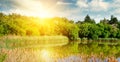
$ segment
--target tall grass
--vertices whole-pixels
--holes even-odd
[[[2,53],[0,53],[0,62],[3,62],[5,60],[6,56],[6,54]]]
[[[84,38],[83,37],[80,41],[80,43],[85,44],[87,44],[97,42],[98,44],[102,44],[115,45],[120,45],[120,39],[114,38],[99,38],[95,40]]]
[[[35,47],[42,46],[52,46],[66,44],[68,43],[68,38],[64,36],[5,36],[0,38],[0,42],[1,42],[5,43],[6,47],[9,47],[7,48],[12,47],[14,48],[15,47],[32,47],[37,46]]]

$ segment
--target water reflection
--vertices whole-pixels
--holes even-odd
[[[120,56],[118,59],[117,57],[117,61],[120,62]]]
[[[37,47],[33,48],[23,48],[3,49],[5,48],[1,49],[1,52],[3,52],[7,54],[6,58],[4,62],[120,62],[120,45],[114,46],[104,44],[106,45],[99,45],[98,43],[84,44],[80,44],[76,42],[72,42],[66,45],[61,46],[47,47],[43,47],[39,48],[41,47],[35,48]]]
[[[117,59],[116,57],[113,52],[113,54],[106,54],[107,51],[104,53],[103,48],[106,47],[106,49],[110,46],[102,45],[102,46],[95,43],[87,45],[88,44],[80,44],[76,42],[72,42],[66,45],[57,47],[53,47],[54,53],[52,50],[52,53],[48,53],[50,52],[44,50],[43,52],[43,56],[44,54],[46,58],[48,57],[46,56],[50,54],[49,59],[45,59],[49,61],[45,61],[48,62],[120,62],[120,58],[118,57]],[[112,50],[107,50],[109,51],[110,51]],[[110,47],[112,48],[111,45]]]
[[[111,59],[109,58],[102,59],[100,58],[95,58],[93,57],[85,59],[77,56],[71,56],[66,58],[60,59],[59,58],[57,62],[120,62],[120,58],[114,59],[109,60]]]
[[[118,44],[117,46],[105,45],[107,44],[103,45],[105,44],[101,45],[100,43],[100,45],[97,43],[85,44],[81,44],[74,42],[72,43],[70,43],[67,45],[62,46],[62,48],[59,48],[64,51],[64,53],[62,52],[63,55],[68,53],[68,57],[67,54],[65,57],[61,58],[57,58],[57,61],[55,62],[120,62],[120,58],[117,56],[120,56],[116,54],[120,54],[116,52],[118,51],[116,51],[118,47],[120,47]],[[69,55],[72,54],[74,55]]]

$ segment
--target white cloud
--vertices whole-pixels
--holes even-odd
[[[110,5],[111,8],[120,8],[120,0],[113,0],[113,1]]]
[[[14,8],[19,9],[32,11],[41,11],[39,10],[43,9],[41,2],[37,0],[14,0],[15,4],[16,2],[16,7],[14,4]],[[22,4],[22,2],[23,2],[23,3]]]
[[[101,11],[101,10],[105,11],[108,10],[109,6],[109,3],[105,2],[102,0],[93,0],[88,4],[91,6],[92,10],[97,11]]]
[[[114,0],[112,4],[111,2],[111,6],[110,6],[112,10],[111,14],[115,14],[116,15],[120,14],[120,0]]]
[[[114,3],[120,3],[120,0],[114,0]]]
[[[56,5],[52,6],[50,4],[53,3],[53,2],[50,3],[49,1],[50,5],[49,3],[47,6],[47,2],[46,2],[39,0],[12,0],[13,2],[11,3],[15,3],[11,6],[14,7],[6,11],[3,12],[6,13],[16,13],[24,15],[33,16],[46,17],[53,17],[55,12],[55,9],[57,10],[59,10],[55,8],[55,6]]]
[[[114,11],[110,13],[112,14],[116,14],[116,15],[120,14],[120,8],[117,8],[113,10]]]
[[[77,0],[78,1],[76,3],[70,2],[61,2],[64,0],[10,0],[14,3],[10,3],[14,6],[11,8],[9,9],[11,10],[3,11],[5,13],[16,13],[24,15],[33,16],[38,16],[42,15],[43,16],[47,15],[52,16],[60,16],[70,18],[68,19],[80,20],[82,19],[83,20],[86,14],[91,14],[89,15],[97,21],[97,22],[101,19],[105,17],[103,16],[109,16],[109,14],[108,13],[103,15],[101,14],[103,14],[103,10],[104,11],[111,13],[115,13],[112,15],[116,14],[120,14],[120,8],[119,10],[120,6],[120,0],[114,0],[114,2],[110,3],[103,0],[91,0],[89,3],[88,0]],[[115,8],[114,11],[114,12],[110,10],[109,11],[109,7],[111,10],[111,8]],[[98,15],[97,14],[102,15],[101,16],[96,16]],[[11,5],[7,5],[8,8]],[[0,6],[3,5],[2,3]],[[91,13],[88,12],[90,11]],[[73,0],[75,1],[77,1],[75,0]],[[6,5],[5,3],[4,5]],[[3,8],[5,8],[4,6]],[[94,13],[98,13],[96,14]],[[1,1],[3,0],[0,0]],[[73,5],[75,6],[72,6]]]
[[[92,0],[91,2],[87,2],[87,0],[78,0],[77,3],[78,6],[84,8],[88,8],[93,11],[102,11],[100,10],[104,11],[108,10],[109,6],[109,3],[107,2],[102,1],[104,0]]]
[[[88,6],[87,1],[85,0],[78,0],[77,3],[78,6],[82,8],[84,7],[85,8],[89,7]]]

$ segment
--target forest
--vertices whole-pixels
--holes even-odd
[[[65,36],[69,38],[69,40],[77,40],[79,38],[83,39],[81,38],[93,39],[93,40],[101,38],[113,38],[120,39],[120,21],[113,15],[112,14],[110,19],[103,18],[99,23],[96,23],[94,19],[90,19],[92,18],[88,15],[85,16],[84,20],[79,20],[81,21],[74,22],[74,20],[70,20],[64,17],[59,17],[47,18],[43,18],[28,16],[26,16],[14,13],[8,14],[0,13],[0,36],[5,36],[9,35],[18,36],[59,36],[57,35]]]

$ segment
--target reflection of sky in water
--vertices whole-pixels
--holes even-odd
[[[86,59],[84,59],[79,56],[69,56],[71,57],[60,58],[55,62],[86,62]],[[87,61],[88,62],[108,62],[108,58],[101,60],[103,59],[98,58],[90,57],[92,58],[88,58]],[[117,58],[117,61],[120,62],[120,58]]]
[[[120,62],[120,58],[117,58],[117,61]]]

